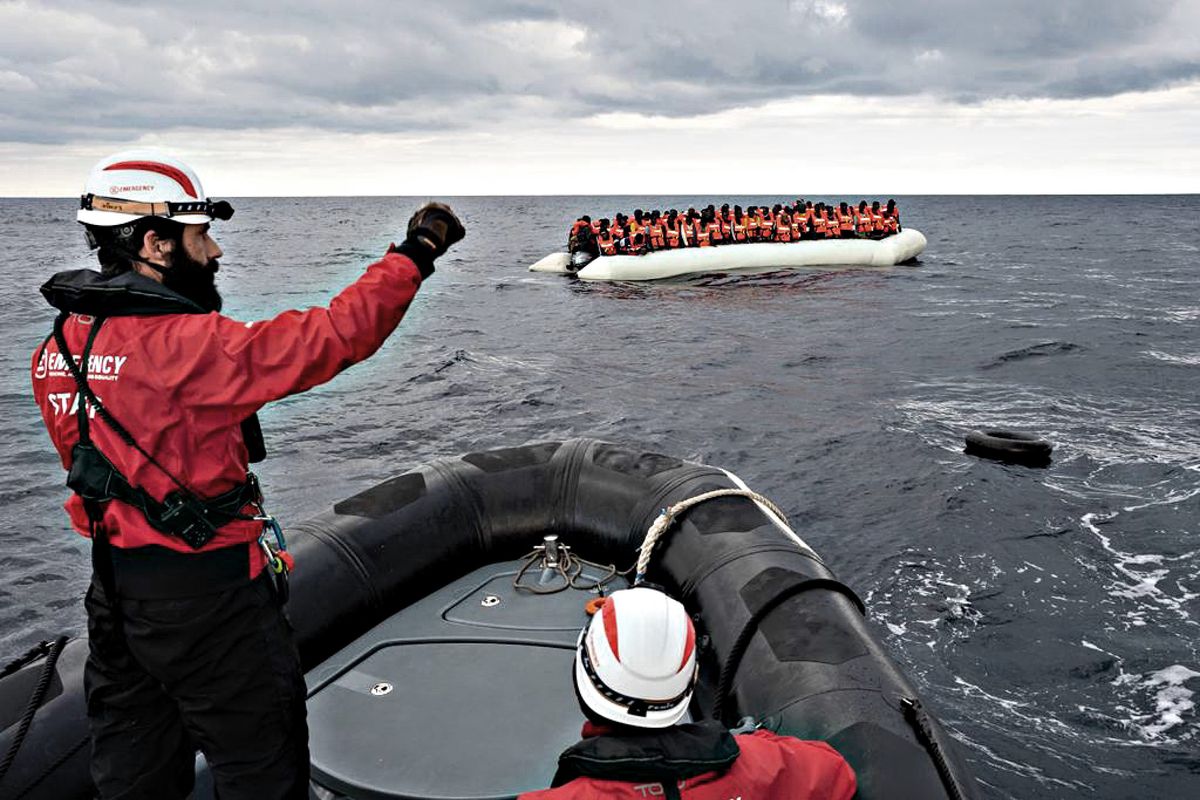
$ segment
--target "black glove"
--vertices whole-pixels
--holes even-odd
[[[412,259],[419,269],[423,279],[433,272],[433,261],[445,253],[451,245],[461,240],[465,235],[465,228],[448,205],[431,201],[416,211],[409,221],[406,238],[400,246],[393,245],[388,252],[400,252]]]

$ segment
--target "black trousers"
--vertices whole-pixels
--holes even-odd
[[[304,680],[288,622],[265,576],[253,582],[208,595],[170,600],[121,599],[117,615],[99,580],[94,577],[86,598],[90,651],[85,673],[85,691],[93,744],[91,774],[102,800],[169,800],[186,797],[193,788],[195,750],[201,750],[209,763],[219,800],[307,800],[309,768]]]

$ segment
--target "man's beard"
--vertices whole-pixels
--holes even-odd
[[[173,254],[173,262],[170,268],[162,271],[163,285],[191,300],[207,311],[219,312],[222,307],[222,298],[215,285],[215,280],[219,265],[217,259],[212,259],[206,264],[196,261],[179,247]]]

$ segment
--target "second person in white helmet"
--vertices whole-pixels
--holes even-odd
[[[587,720],[581,741],[562,752],[552,788],[523,794],[518,800],[589,800],[656,797],[678,800],[729,800],[733,798],[772,800],[848,800],[856,793],[856,777],[847,762],[827,743],[801,740],[761,730],[734,735],[717,721],[685,722],[697,677],[696,635],[691,620],[681,603],[655,589],[643,586],[615,592],[608,597],[582,633],[577,647],[573,678],[581,709]]]

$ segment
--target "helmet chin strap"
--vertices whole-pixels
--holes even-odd
[[[162,265],[153,263],[139,257],[130,257],[130,260],[136,263],[149,267],[158,274],[160,281],[164,277],[166,270],[171,268]]]

